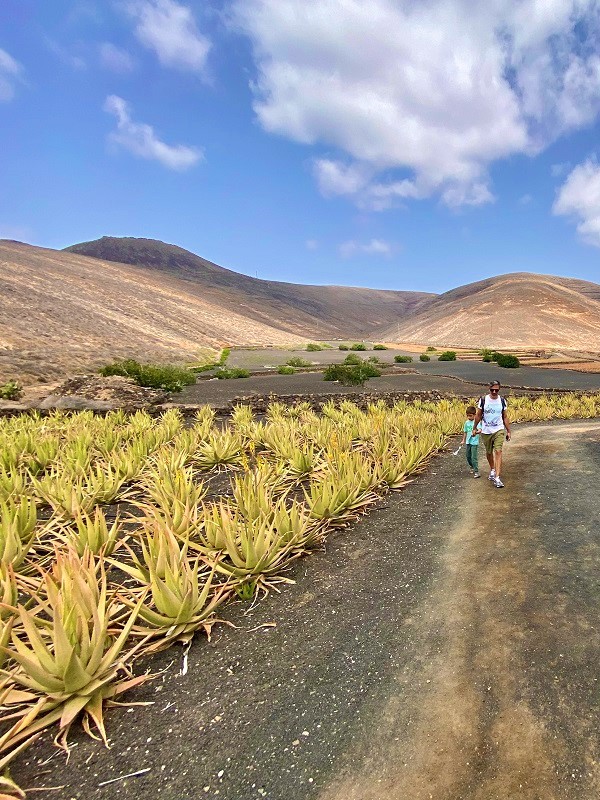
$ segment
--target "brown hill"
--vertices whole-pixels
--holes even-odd
[[[0,385],[13,376],[26,381],[43,376],[49,379],[62,376],[74,369],[89,369],[117,358],[129,357],[168,362],[194,361],[203,346],[221,347],[225,344],[265,344],[284,345],[302,342],[300,337],[249,318],[202,297],[202,291],[191,292],[188,282],[141,268],[101,261],[73,254],[4,241],[0,243]]]
[[[574,279],[524,273],[513,273],[466,285],[445,293],[425,302],[407,320],[380,330],[380,337],[386,340],[426,343],[441,346],[506,348],[537,347],[600,352],[600,285]]]
[[[308,287],[257,280],[223,269],[179,248],[143,240],[127,240],[127,252],[119,251],[124,257],[141,259],[143,266],[100,260],[71,252],[57,251],[4,240],[0,242],[0,384],[15,376],[23,380],[60,377],[72,370],[88,370],[115,358],[132,357],[142,360],[188,362],[195,360],[203,346],[220,347],[227,345],[290,345],[333,336],[358,336],[381,320],[389,321],[404,313],[422,294],[327,287]],[[103,240],[109,243],[108,255],[115,258],[119,240]]]
[[[380,290],[333,286],[313,286],[261,280],[226,269],[177,246],[150,239],[103,237],[97,240],[69,246],[65,251],[104,260],[143,267],[157,278],[163,275],[185,281],[189,291],[195,294],[200,291],[203,298],[226,309],[231,309],[254,320],[306,338],[366,338],[376,330],[403,318],[421,303],[435,295],[418,292]]]

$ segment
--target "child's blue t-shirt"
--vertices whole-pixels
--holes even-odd
[[[464,424],[463,430],[466,434],[466,445],[479,445],[479,434],[472,435],[474,424],[474,420],[469,420],[467,419]]]

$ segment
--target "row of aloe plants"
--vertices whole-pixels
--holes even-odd
[[[317,415],[306,403],[290,407],[272,402],[264,419],[257,419],[246,405],[235,408],[227,424],[220,424],[209,407],[201,408],[190,425],[173,409],[157,420],[144,413],[115,412],[101,418],[90,413],[17,416],[0,420],[0,771],[50,725],[56,729],[56,743],[66,749],[70,727],[79,719],[88,733],[106,741],[104,708],[149,677],[135,668],[137,659],[178,642],[187,642],[200,630],[210,635],[225,602],[233,598],[249,599],[289,581],[292,562],[322,545],[331,531],[348,525],[387,492],[401,488],[461,428],[465,406],[458,401],[445,401],[370,405],[364,411],[348,401],[326,403]],[[558,395],[536,399],[516,398],[510,404],[514,421],[598,416],[600,396]],[[18,791],[6,777],[4,791]]]

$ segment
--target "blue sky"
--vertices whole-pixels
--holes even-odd
[[[600,168],[596,160],[600,122],[600,11],[594,0],[496,0],[474,5],[466,0],[213,0],[2,0],[0,10],[0,236],[56,248],[103,235],[152,237],[180,245],[224,266],[261,278],[440,292],[487,276],[514,271],[540,272],[600,281]]]

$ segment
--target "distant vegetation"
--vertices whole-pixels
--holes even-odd
[[[320,351],[324,349],[322,345],[315,343],[308,343],[306,347],[306,351],[313,352]]]
[[[0,387],[0,399],[11,400],[18,400],[22,393],[22,387],[17,381],[11,380],[5,384]]]
[[[454,351],[449,351],[451,350],[442,352],[438,358],[439,361],[456,361],[456,352]]]
[[[426,349],[427,352],[436,352],[436,348],[432,346],[428,346]]]
[[[331,365],[327,367],[324,373],[324,380],[329,381],[339,381],[341,384],[354,386],[359,385],[363,385],[369,378],[381,376],[381,372],[371,364],[364,362],[358,365],[343,364]]]
[[[293,366],[287,365],[281,365],[280,367],[279,365],[277,372],[280,374],[287,375],[294,374],[295,370]]]
[[[363,343],[354,343],[350,348],[350,350],[357,351],[365,351],[369,348]]]
[[[511,354],[504,354],[497,351],[492,351],[486,348],[480,351],[483,361],[487,363],[496,362],[500,367],[509,368],[520,368],[520,363],[518,357]]]
[[[397,363],[410,363],[414,360],[411,356],[405,355],[396,355],[393,360]]]
[[[421,354],[419,357],[420,361],[423,362],[428,362],[431,360],[429,355],[425,354]]]
[[[142,364],[132,359],[127,359],[122,361],[117,361],[100,369],[99,373],[105,377],[117,375],[131,378],[140,386],[175,392],[181,391],[183,387],[195,383],[196,379],[193,373],[188,369],[172,365],[164,365]]]
[[[373,349],[374,350],[388,350],[388,347],[382,344],[374,344]]]
[[[287,366],[296,367],[294,368],[307,367],[312,366],[310,362],[300,357],[291,357],[286,363]]]
[[[225,366],[231,351],[230,348],[224,348],[221,352],[219,359],[215,362],[210,362],[203,365],[197,365],[190,367],[190,370],[195,373],[200,373],[212,370],[221,367]]]
[[[349,350],[349,346],[345,344],[340,344],[338,348],[341,351],[345,351]]]
[[[347,365],[359,365],[364,363],[362,358],[354,353],[349,353],[345,358],[343,363]]]
[[[246,378],[250,376],[250,372],[245,369],[235,367],[231,368],[223,367],[218,369],[215,373],[215,377],[219,379],[227,379]]]
[[[520,368],[520,363],[518,357],[510,354],[504,354],[498,353],[496,360],[498,366],[506,368]]]

